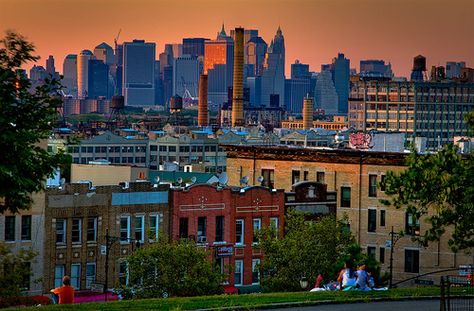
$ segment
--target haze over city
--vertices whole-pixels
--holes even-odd
[[[321,64],[327,63],[341,51],[351,60],[351,68],[357,68],[360,59],[382,59],[391,63],[395,76],[409,76],[414,55],[422,54],[427,57],[427,65],[443,65],[448,61],[466,61],[471,67],[474,62],[474,45],[471,18],[474,13],[474,2],[467,0],[444,1],[436,0],[432,1],[390,0],[385,1],[367,0],[360,1],[344,0],[295,0],[228,1],[210,0],[195,1],[145,0],[132,1],[117,0],[73,0],[69,1],[51,0],[23,0],[19,1],[1,0],[0,5],[0,30],[3,34],[8,29],[18,31],[35,44],[42,64],[49,55],[56,57],[58,69],[62,67],[62,62],[68,53],[78,53],[83,49],[92,49],[98,44],[104,41],[111,45],[121,28],[120,42],[141,39],[157,43],[157,55],[162,52],[165,43],[180,43],[184,37],[202,37],[214,39],[223,22],[227,31],[239,26],[251,29],[258,29],[261,36],[269,43],[280,25],[286,40],[286,74],[290,72],[290,65],[297,59],[310,65],[311,71],[319,71]]]

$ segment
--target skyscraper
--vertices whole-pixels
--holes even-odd
[[[77,54],[68,54],[64,60],[63,65],[63,74],[62,85],[65,87],[64,92],[69,95],[76,97],[77,95]]]
[[[261,76],[263,72],[264,66],[265,56],[267,52],[267,45],[265,41],[260,37],[252,37],[245,45],[244,61],[245,65],[250,69],[246,71],[248,77],[255,76]]]
[[[88,62],[88,97],[91,98],[104,97],[108,97],[109,79],[108,80],[109,74],[109,67],[102,60],[96,59],[90,59]]]
[[[78,98],[88,98],[88,88],[89,84],[88,83],[88,61],[93,58],[93,53],[89,50],[84,50],[80,52],[80,53],[77,59],[77,94]]]
[[[262,76],[262,89],[261,104],[265,106],[269,106],[271,94],[278,94],[280,107],[284,106],[284,101],[285,97],[284,93],[285,89],[285,50],[284,37],[279,26],[275,36],[267,50],[267,53],[265,57],[264,68]]]
[[[204,51],[205,41],[210,39],[200,38],[183,38],[182,50],[183,54],[184,55],[189,55],[192,57],[196,57],[196,58],[205,56],[204,55]]]
[[[200,69],[199,71],[199,62],[196,57],[192,57],[188,55],[183,56],[174,59],[173,72],[173,95],[178,95],[184,98],[186,90],[189,91],[191,98],[197,98],[198,94]]]
[[[334,115],[338,113],[338,95],[336,91],[330,70],[323,70],[323,68],[317,77],[316,82],[314,93],[315,99],[315,106],[320,109],[324,110],[326,115]]]
[[[311,74],[309,71],[309,65],[300,63],[297,59],[294,64],[291,65],[291,79],[286,79],[285,84],[285,108],[288,112],[295,113],[300,113],[303,108],[303,101],[308,94],[312,98],[314,89],[311,89]]]
[[[328,65],[330,72],[331,70],[332,78],[338,97],[338,114],[347,114],[348,108],[349,82],[350,74],[349,76],[350,68],[350,60],[345,58],[343,53],[339,53],[337,57],[333,59],[332,64]],[[324,65],[322,68],[326,68]]]
[[[125,105],[130,106],[143,106],[154,105],[155,93],[154,68],[155,66],[155,55],[156,43],[147,43],[143,40],[133,40],[133,42],[125,42],[123,46],[123,93],[125,100]]]
[[[101,60],[107,65],[109,66],[113,64],[114,62],[114,54],[113,50],[111,46],[104,42],[103,42],[94,48],[94,55],[96,59]]]
[[[361,60],[360,63],[360,76],[363,77],[375,77],[392,78],[393,76],[390,63],[386,64],[383,60]]]
[[[52,55],[49,55],[48,59],[46,61],[46,71],[51,77],[55,77],[56,75],[55,65],[54,58]]]
[[[218,34],[216,40],[210,40],[205,42],[204,70],[204,74],[208,74],[208,100],[216,105],[219,105],[226,102],[228,88],[232,86],[233,80],[233,69],[234,47],[234,42],[231,37],[227,36],[223,25],[221,30]]]
[[[466,67],[466,63],[464,62],[447,62],[446,65],[446,77],[449,78],[457,78],[461,77],[461,73],[462,69]]]
[[[234,61],[233,84],[232,111],[232,126],[244,126],[244,114],[243,110],[244,102],[243,86],[244,74],[244,28],[236,28],[235,30]]]

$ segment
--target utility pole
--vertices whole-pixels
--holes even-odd
[[[401,237],[401,235],[393,231],[393,225],[391,228],[391,232],[389,233],[391,237],[390,254],[390,263],[389,272],[390,270],[389,288],[392,288],[393,280],[393,259],[394,247],[396,243]]]

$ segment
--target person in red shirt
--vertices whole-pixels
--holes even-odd
[[[71,285],[71,281],[69,276],[64,276],[63,279],[63,286],[53,289],[52,292],[59,297],[59,301],[58,304],[73,304],[74,302],[74,289]]]

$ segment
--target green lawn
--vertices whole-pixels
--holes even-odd
[[[439,296],[441,290],[437,287],[425,287],[421,288],[394,289],[387,291],[357,292],[317,292],[313,293],[307,292],[277,293],[237,295],[228,295],[193,297],[157,299],[128,300],[115,302],[82,304],[65,306],[56,305],[50,306],[43,306],[40,310],[118,310],[122,309],[139,310],[191,310],[213,308],[232,308],[241,307],[245,309],[251,309],[268,304],[277,303],[290,303],[313,304],[319,301],[352,302],[370,301],[372,299],[391,299],[414,298],[434,296]]]

